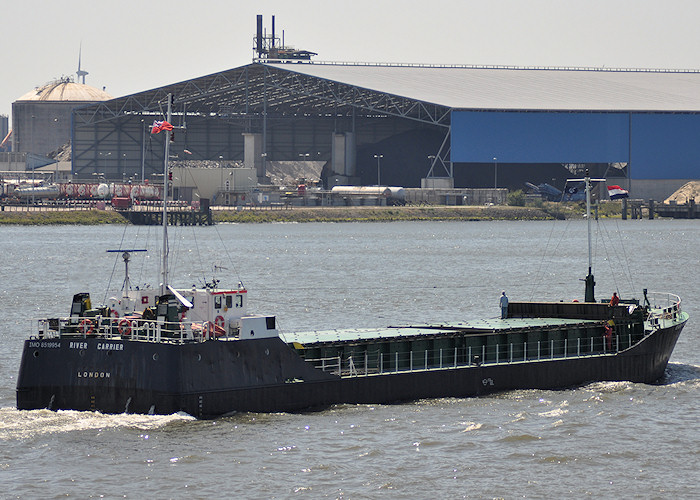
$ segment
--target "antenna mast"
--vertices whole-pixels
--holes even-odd
[[[586,202],[587,235],[588,253],[588,275],[580,281],[585,281],[585,302],[595,302],[594,292],[595,282],[592,272],[592,251],[591,228],[591,182],[606,182],[605,178],[591,179],[588,168],[586,169],[584,179],[567,179],[567,184],[571,182],[584,182],[585,186]]]
[[[595,302],[594,293],[595,284],[594,277],[592,273],[592,254],[591,231],[591,181],[588,169],[586,169],[584,181],[585,181],[586,205],[587,230],[588,236],[588,274],[585,279],[585,302]]]
[[[164,295],[168,289],[168,236],[167,232],[168,222],[167,204],[168,200],[168,194],[169,172],[168,167],[170,143],[170,134],[168,133],[165,138],[164,155],[163,186],[163,211],[162,215],[163,233],[162,264],[162,268],[161,272],[162,276],[161,295]],[[167,109],[166,122],[171,123],[172,105],[172,93],[167,94]]]

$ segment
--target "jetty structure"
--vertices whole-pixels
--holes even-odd
[[[168,209],[166,215],[158,205],[151,206],[137,206],[124,209],[116,209],[123,216],[131,223],[135,225],[148,225],[159,226],[163,225],[163,216],[168,217],[168,224],[172,226],[194,226],[192,225],[207,226],[214,224],[212,212],[208,205],[195,210],[189,207],[183,207],[179,206]]]

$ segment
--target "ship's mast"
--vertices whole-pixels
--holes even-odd
[[[162,218],[163,230],[162,267],[161,271],[162,277],[160,294],[164,296],[168,288],[168,233],[167,235],[168,219],[167,207],[168,197],[169,169],[168,167],[170,143],[170,134],[168,133],[165,138],[164,155],[163,184],[163,209]],[[166,121],[171,124],[172,104],[172,94],[167,94],[167,110]]]
[[[588,235],[588,274],[585,279],[585,302],[595,302],[594,293],[595,284],[594,277],[592,273],[592,257],[591,222],[591,181],[588,169],[586,169],[584,181],[585,182],[586,204],[587,231]]]
[[[584,178],[574,179],[567,179],[567,183],[578,183],[583,182],[585,186],[586,206],[587,232],[588,256],[588,275],[581,281],[585,281],[585,302],[595,302],[595,296],[594,292],[595,286],[595,281],[592,272],[592,251],[591,210],[591,188],[592,182],[607,182],[604,178],[591,179],[588,168],[586,169]]]

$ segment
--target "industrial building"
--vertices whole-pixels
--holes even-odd
[[[631,197],[665,199],[686,181],[696,179],[700,157],[700,71],[575,68],[536,68],[313,62],[314,51],[292,49],[276,36],[273,15],[271,35],[263,32],[262,16],[258,16],[253,62],[243,66],[117,98],[83,84],[86,73],[78,67],[78,84],[67,78],[34,90],[13,103],[13,150],[44,155],[70,142],[73,177],[78,181],[98,178],[120,182],[162,181],[164,141],[171,139],[170,159],[192,167],[246,167],[245,186],[210,186],[217,174],[209,172],[200,181],[222,199],[271,181],[267,165],[291,162],[324,165],[319,176],[326,190],[338,185],[371,185],[450,190],[457,188],[497,188],[522,189],[526,183],[547,183],[563,189],[567,178],[580,175],[584,169],[629,188]],[[152,122],[165,119],[166,96],[173,95],[172,132],[151,134]],[[185,197],[196,194],[196,181],[181,190]],[[194,169],[186,177],[197,177]]]
[[[113,97],[104,91],[82,83],[73,82],[70,78],[65,77],[36,88],[30,91],[12,103],[12,151],[46,155],[62,147],[71,139],[71,113],[75,108],[88,104],[111,99]]]
[[[166,94],[173,93],[175,106],[172,154],[179,159],[237,161],[256,170],[259,182],[266,182],[266,161],[325,161],[322,177],[327,184],[390,185],[409,187],[496,187],[521,188],[525,181],[562,183],[577,165],[589,167],[598,175],[617,176],[631,188],[631,196],[665,198],[687,180],[696,179],[700,148],[700,72],[678,71],[397,65],[327,63],[262,59],[237,68],[78,108],[73,113],[72,146],[73,174],[86,179],[98,172],[112,179],[147,177],[162,171],[164,134],[150,135],[151,122],[163,119]]]
[[[9,123],[8,116],[0,114],[0,152],[6,152],[10,150],[10,144],[9,135],[10,137],[9,128]]]

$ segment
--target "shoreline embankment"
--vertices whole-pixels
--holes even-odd
[[[383,222],[406,221],[482,221],[505,220],[545,220],[575,218],[580,218],[580,210],[575,206],[554,206],[544,205],[540,207],[496,206],[423,206],[377,207],[364,206],[354,207],[301,207],[269,209],[224,209],[216,208],[212,211],[215,223],[284,223],[327,222]],[[128,224],[127,220],[116,211],[106,210],[29,210],[25,211],[0,211],[0,225],[75,225]]]

